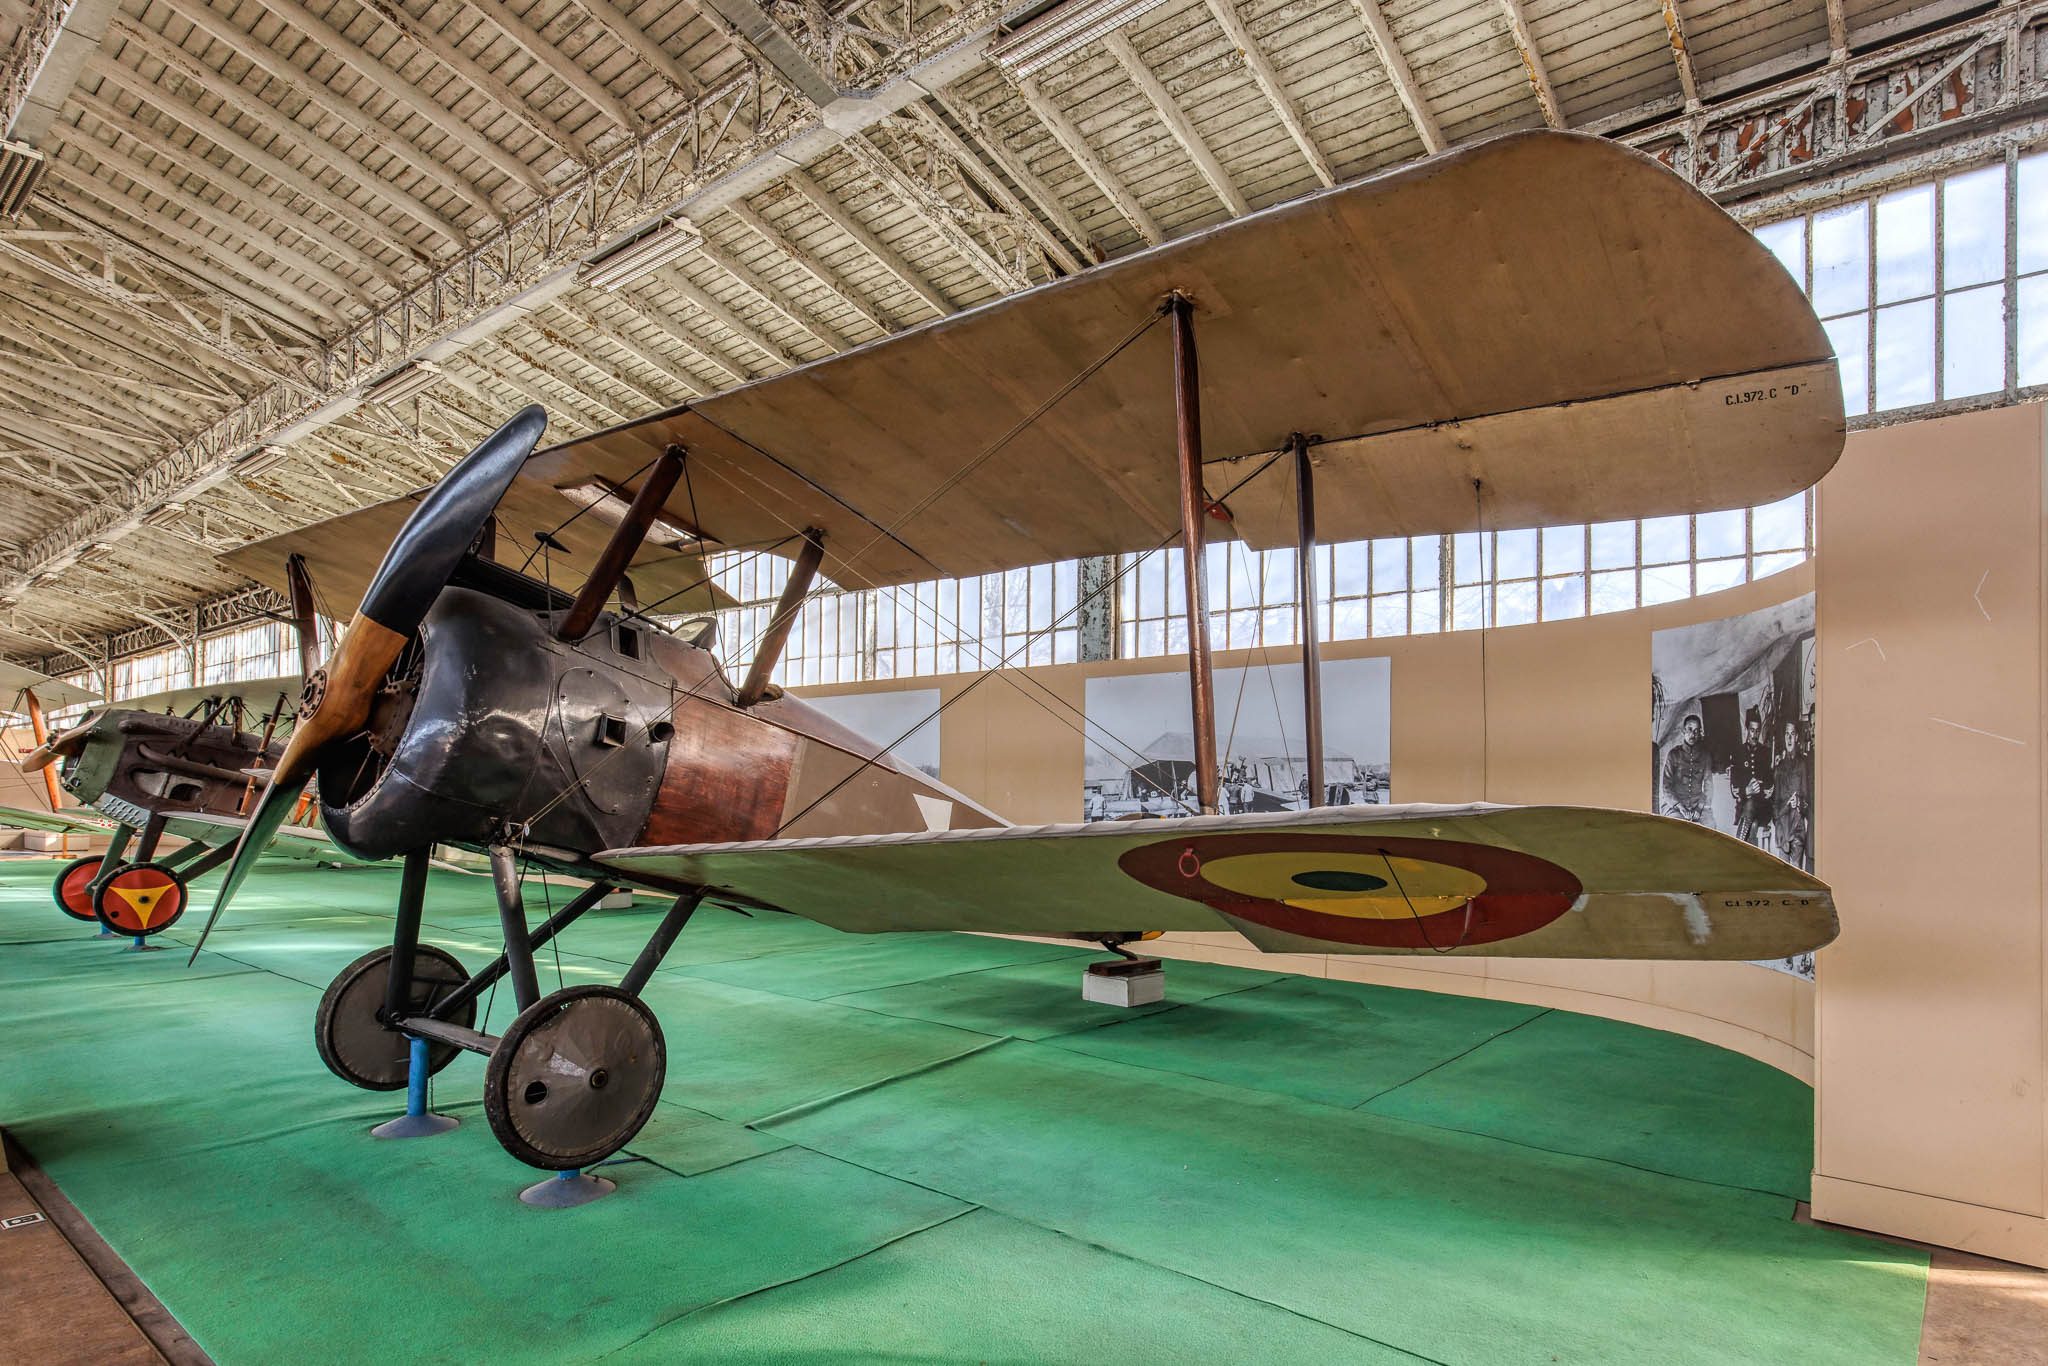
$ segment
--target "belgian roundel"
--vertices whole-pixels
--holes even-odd
[[[1570,909],[1583,889],[1576,876],[1550,861],[1518,851],[1462,841],[1328,833],[1247,832],[1170,839],[1128,850],[1118,861],[1124,872],[1149,887],[1203,903],[1226,915],[1304,938],[1375,947],[1445,950],[1512,939],[1544,927]]]

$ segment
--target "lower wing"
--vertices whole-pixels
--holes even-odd
[[[1403,805],[930,833],[616,849],[595,856],[606,867],[709,887],[850,931],[957,930],[1029,934],[1104,933],[1143,930],[1236,930],[1266,951],[1377,954],[1432,953],[1560,958],[1769,959],[1810,951],[1833,940],[1839,928],[1828,886],[1765,852],[1699,825],[1643,813],[1576,807],[1477,806]]]
[[[319,828],[284,824],[278,829],[266,850],[268,854],[301,861],[326,862],[357,862],[346,854]],[[234,842],[248,824],[246,818],[192,813],[170,817],[165,828],[170,833],[211,846]]]
[[[0,826],[66,833],[105,834],[115,829],[116,822],[90,811],[68,809],[56,812],[0,806]]]

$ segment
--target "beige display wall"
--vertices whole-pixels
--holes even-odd
[[[1834,885],[1845,931],[1819,958],[1818,987],[1754,965],[1260,955],[1236,935],[1171,935],[1160,954],[1560,1006],[1686,1033],[1767,1061],[1817,1085],[1816,1216],[1854,1226],[2048,1266],[2048,934],[2044,934],[2044,557],[2044,410],[2030,405],[1859,432],[1820,491],[1815,563],[1735,590],[1641,611],[1526,627],[1334,645],[1328,657],[1388,656],[1392,662],[1392,782],[1395,801],[1568,802],[1644,809],[1650,802],[1649,686],[1652,631],[1750,611],[1817,588],[1819,670],[1817,871]],[[1018,822],[1078,820],[1084,762],[1078,718],[1089,676],[1179,669],[1171,659],[1039,668],[974,684],[965,675],[809,691],[848,692],[937,687],[948,701],[942,735],[943,778]],[[1260,664],[1255,651],[1219,655],[1218,667]]]
[[[1810,565],[1738,589],[1650,609],[1540,625],[1332,644],[1325,659],[1383,656],[1391,658],[1392,798],[1398,802],[1564,803],[1647,809],[1651,802],[1650,637],[1655,630],[1751,611],[1810,591]],[[1172,934],[1148,947],[1164,957],[1197,959],[1562,1007],[1682,1032],[1749,1054],[1809,1081],[1813,1080],[1813,985],[1786,974],[1743,963],[1596,962],[1438,956],[1268,955],[1228,932]],[[936,686],[948,704],[940,731],[942,779],[1017,823],[1079,821],[1085,756],[1079,720],[1088,677],[1182,670],[1179,657],[1033,668],[1025,678],[1002,672],[978,683],[967,674],[803,691],[814,695]],[[1268,656],[1257,650],[1219,653],[1217,667],[1257,666]],[[1290,647],[1270,652],[1275,663],[1299,657]],[[1344,705],[1341,693],[1330,692],[1325,705],[1332,713]]]
[[[2044,1072],[2043,795],[2043,408],[2032,405],[1860,433],[1820,490],[1818,576],[1819,714],[1816,799],[1818,870],[1836,889],[1844,932],[1820,957],[1817,1014],[1818,1143],[1812,1206],[1819,1217],[2047,1266],[2048,1072]]]

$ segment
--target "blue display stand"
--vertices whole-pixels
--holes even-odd
[[[420,1038],[411,1038],[410,1047],[406,1114],[375,1127],[370,1131],[373,1137],[391,1139],[429,1136],[449,1131],[459,1126],[460,1121],[456,1117],[427,1113],[427,1084],[429,1075],[428,1042]]]
[[[560,1172],[554,1177],[535,1184],[521,1192],[519,1198],[523,1203],[540,1208],[569,1208],[589,1203],[616,1191],[616,1183],[604,1178],[591,1176],[578,1170],[573,1169]]]

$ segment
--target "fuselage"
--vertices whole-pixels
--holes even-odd
[[[84,734],[59,738],[60,783],[76,800],[128,825],[140,826],[154,815],[192,815],[228,817],[239,815],[252,786],[247,769],[276,762],[283,745],[273,740],[266,749],[261,736],[197,717],[187,717],[116,707],[97,714],[80,728]]]
[[[549,589],[499,573],[487,585],[445,588],[381,687],[366,734],[323,752],[319,776],[322,814],[334,840],[354,856],[377,860],[437,842],[473,849],[514,843],[541,860],[572,868],[601,850],[645,845],[974,828],[1004,824],[999,818],[797,699],[778,694],[743,710],[711,650],[639,620],[606,613],[582,641],[561,641],[552,632],[564,603]]]

